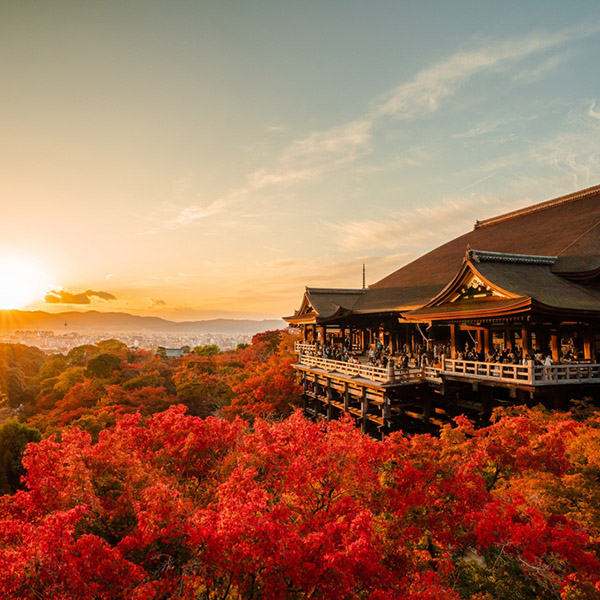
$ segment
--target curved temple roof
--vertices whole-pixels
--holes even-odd
[[[466,261],[484,279],[492,285],[509,291],[513,299],[508,304],[514,305],[518,297],[522,307],[525,299],[540,307],[552,307],[556,309],[600,313],[600,286],[594,284],[600,274],[600,185],[584,190],[476,223],[473,230],[444,244],[401,268],[364,290],[307,288],[301,309],[292,317],[285,318],[292,323],[328,321],[344,315],[389,312],[403,313],[410,319],[424,318],[436,304],[436,300],[460,274]],[[490,308],[508,299],[480,299],[478,304]],[[464,299],[462,309],[474,308],[473,299]],[[437,313],[452,312],[451,307],[443,309],[438,304]]]

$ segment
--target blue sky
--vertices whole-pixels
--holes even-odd
[[[480,2],[224,1],[34,2],[5,0],[0,6],[0,72],[3,82],[0,111],[2,129],[0,195],[6,228],[0,252],[24,257],[43,268],[45,290],[105,291],[117,299],[94,296],[86,307],[35,302],[30,308],[124,310],[179,319],[217,316],[279,316],[297,309],[304,285],[360,287],[363,261],[371,283],[433,247],[470,229],[474,221],[600,183],[600,5],[596,2]]]

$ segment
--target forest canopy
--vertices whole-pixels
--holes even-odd
[[[300,394],[292,372],[294,336],[282,331],[256,335],[251,345],[229,352],[198,349],[181,358],[168,359],[142,351],[133,351],[115,340],[77,348],[67,354],[47,357],[25,347],[0,350],[0,374],[17,369],[24,393],[6,405],[18,417],[0,426],[0,467],[4,496],[0,496],[0,597],[11,599],[260,599],[343,598],[431,600],[518,600],[539,599],[591,600],[600,597],[600,413],[583,404],[567,414],[526,407],[495,410],[490,426],[477,430],[464,416],[445,426],[438,436],[393,433],[380,442],[359,432],[350,417],[330,422],[308,420],[295,408]],[[8,397],[10,378],[3,378],[1,390]]]

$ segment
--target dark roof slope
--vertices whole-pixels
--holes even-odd
[[[323,318],[330,317],[337,313],[340,309],[348,311],[352,309],[360,296],[364,294],[366,290],[358,289],[340,289],[314,288],[306,287],[306,295],[310,303],[318,315]]]
[[[498,252],[553,256],[559,257],[552,269],[564,274],[589,272],[600,269],[600,185],[477,223],[474,230],[448,242],[403,267],[371,286],[370,289],[420,287],[426,284],[441,290],[460,268],[467,246]],[[365,296],[361,305],[369,300]]]

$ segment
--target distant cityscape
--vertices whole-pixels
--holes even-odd
[[[234,349],[240,344],[250,344],[253,335],[245,333],[178,333],[142,331],[138,332],[126,331],[96,331],[78,332],[74,331],[64,332],[29,330],[20,330],[9,333],[0,334],[0,343],[18,343],[30,346],[34,346],[49,354],[69,352],[72,348],[87,344],[94,344],[105,339],[116,339],[125,343],[131,348],[136,348],[154,351],[159,347],[174,348],[202,346],[213,344],[218,346],[221,351]]]

